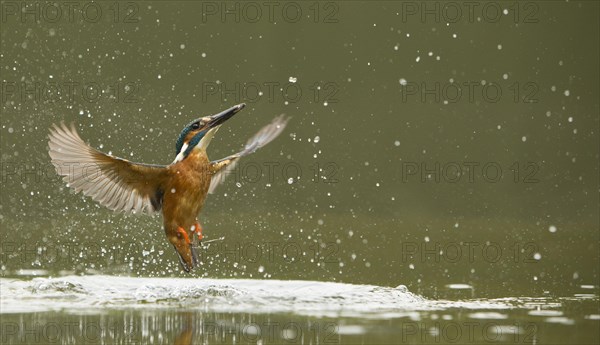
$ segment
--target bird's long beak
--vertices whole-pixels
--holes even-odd
[[[181,265],[184,270],[189,273],[191,270],[197,266],[199,262],[197,253],[195,247],[191,244],[189,244],[189,251],[185,251],[183,254],[178,250],[177,246],[174,246]]]
[[[229,119],[245,107],[245,103],[241,103],[212,116],[208,116],[207,124],[208,128],[214,128],[219,126]]]
[[[201,141],[195,146],[202,150],[206,150],[212,139],[222,124],[245,107],[245,103],[241,103],[214,115],[204,117],[200,119],[205,125],[202,129],[203,135]]]

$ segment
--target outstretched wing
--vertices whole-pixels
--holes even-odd
[[[87,145],[79,136],[74,126],[68,127],[62,122],[60,126],[54,125],[49,134],[49,154],[58,174],[64,176],[63,180],[77,192],[81,191],[84,195],[89,196],[102,205],[112,210],[139,213],[145,212],[149,214],[160,210],[162,202],[162,192],[161,187],[167,176],[166,166],[139,164],[105,154]]]
[[[274,119],[270,124],[264,127],[256,134],[248,140],[243,150],[235,154],[219,160],[211,162],[211,164],[214,174],[212,177],[210,186],[208,192],[212,194],[218,185],[224,181],[226,177],[235,167],[239,158],[252,153],[264,146],[276,138],[285,128],[289,119],[282,114]]]

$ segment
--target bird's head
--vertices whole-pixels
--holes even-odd
[[[242,103],[225,110],[217,114],[196,119],[185,126],[180,134],[176,144],[176,157],[175,162],[183,160],[194,150],[203,150],[205,151],[217,130],[222,124],[246,106]]]

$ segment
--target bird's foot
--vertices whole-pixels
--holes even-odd
[[[186,231],[181,227],[178,227],[177,230],[177,232],[181,234],[185,240],[187,244],[191,244],[191,240],[190,240],[188,235]]]
[[[199,241],[202,241],[203,237],[202,231],[203,231],[202,227],[200,226],[199,222],[196,222],[193,228],[193,233],[194,231],[197,235]]]

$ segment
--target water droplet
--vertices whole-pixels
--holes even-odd
[[[288,80],[289,80],[290,83],[295,83],[297,82],[297,78],[295,77],[290,76]]]
[[[539,253],[535,253],[533,256],[534,259],[539,261],[541,258],[541,254]]]
[[[290,179],[289,177],[287,181],[288,183],[289,184],[293,184],[294,182],[294,180],[291,176]]]
[[[400,78],[399,83],[401,83],[399,84],[403,86],[407,85],[407,80],[404,78]]]
[[[314,143],[318,143],[320,141],[320,137],[319,136],[315,136],[315,138],[313,140]]]
[[[557,227],[553,225],[551,225],[552,226],[549,226],[548,230],[550,231],[548,232],[555,233],[557,231]]]

